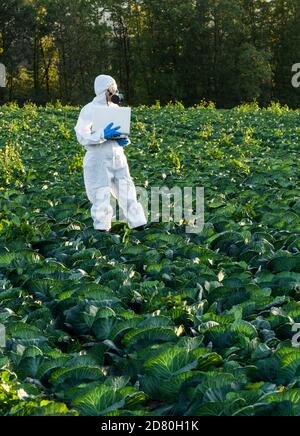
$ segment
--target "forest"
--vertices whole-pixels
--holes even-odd
[[[5,65],[7,73],[7,87],[0,89],[0,102],[15,101],[22,104],[28,101],[38,104],[53,103],[58,100],[64,104],[82,104],[93,96],[93,80],[99,74],[109,74],[115,77],[129,104],[133,105],[163,103],[180,100],[187,107],[203,101],[213,101],[219,108],[230,108],[239,104],[256,101],[262,106],[267,106],[272,100],[296,109],[298,105],[299,93],[298,81],[292,79],[299,70],[300,26],[300,0],[186,0],[182,2],[174,0],[62,0],[2,0],[0,4],[0,62]]]

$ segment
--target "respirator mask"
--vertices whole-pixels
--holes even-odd
[[[123,94],[121,94],[119,90],[114,86],[113,86],[108,89],[109,96],[111,97],[111,102],[115,104],[120,104],[124,99]]]

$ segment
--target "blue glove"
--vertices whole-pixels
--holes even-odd
[[[116,140],[120,146],[124,147],[128,145],[130,141],[129,140],[128,138],[121,138]]]
[[[114,122],[113,124],[113,122],[106,126],[106,127],[104,130],[104,138],[108,140],[120,135],[121,134],[118,130],[122,127],[121,126],[113,127]]]

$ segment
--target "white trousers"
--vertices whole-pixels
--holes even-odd
[[[105,143],[95,146],[87,151],[83,161],[84,180],[87,197],[92,204],[91,213],[95,229],[104,230],[110,230],[114,211],[110,203],[111,193],[117,200],[130,228],[138,227],[147,223],[143,208],[141,204],[137,202],[136,188],[130,174],[127,161],[123,147],[119,146],[116,141],[107,141]]]

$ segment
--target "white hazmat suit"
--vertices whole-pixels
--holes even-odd
[[[98,131],[93,130],[93,126],[91,120],[91,115],[99,105],[105,105],[118,106],[111,102],[107,104],[106,91],[111,87],[117,90],[117,85],[115,81],[112,77],[105,75],[100,75],[95,80],[95,89],[96,97],[88,104],[82,108],[75,129],[78,141],[87,149],[83,162],[84,181],[87,196],[92,205],[91,210],[91,214],[95,229],[110,231],[114,211],[110,202],[110,193],[117,199],[130,228],[135,228],[145,225],[147,222],[142,205],[137,200],[136,188],[130,174],[126,156],[123,147],[119,145],[116,140],[106,140],[102,129]]]

